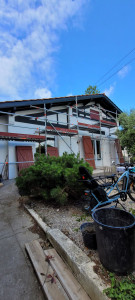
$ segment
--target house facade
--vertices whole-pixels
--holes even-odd
[[[44,145],[44,153],[51,155],[60,156],[65,152],[79,154],[80,158],[84,158],[94,169],[106,166],[111,166],[112,162],[119,163],[124,162],[119,141],[115,134],[118,124],[118,115],[122,112],[105,94],[101,94],[97,95],[90,95],[72,96],[56,98],[15,101],[3,102],[0,103],[0,173],[3,178],[11,179],[16,177],[21,169],[29,166],[34,163],[34,154],[38,145]]]

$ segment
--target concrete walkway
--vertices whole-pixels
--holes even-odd
[[[31,229],[33,225],[33,220],[24,210],[19,208],[19,204],[17,200],[19,196],[14,180],[4,181],[4,186],[0,188],[0,300],[40,300],[45,299],[32,267],[25,251],[25,243],[29,242],[40,237],[37,233],[32,233]]]

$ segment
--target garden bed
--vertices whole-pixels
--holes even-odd
[[[92,217],[88,215],[83,212],[81,206],[82,208],[81,202],[75,203],[73,204],[75,205],[58,206],[48,205],[43,203],[43,201],[37,200],[33,198],[21,197],[20,199],[20,203],[22,202],[26,202],[29,206],[29,207],[34,209],[37,213],[43,220],[45,223],[53,229],[58,229],[61,231],[73,241],[81,250],[85,252],[85,253],[91,260],[95,262],[94,271],[101,277],[103,281],[107,284],[110,282],[109,273],[102,265],[100,262],[99,258],[98,253],[96,250],[92,250],[85,247],[80,229],[81,224],[85,223],[86,222],[93,222]],[[121,202],[126,208],[129,212],[132,208],[132,212],[135,211],[135,203],[128,198],[129,199],[125,202]]]

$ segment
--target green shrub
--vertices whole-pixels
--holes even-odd
[[[131,275],[127,277],[126,277],[121,280],[116,279],[115,275],[112,273],[110,273],[111,287],[108,288],[104,290],[104,292],[107,296],[113,300],[134,300],[135,298],[135,277]]]
[[[56,202],[62,205],[67,203],[68,192],[67,194],[64,190],[64,189],[59,186],[58,186],[55,188],[51,189],[50,194],[51,198],[55,200]]]
[[[60,157],[52,157],[48,156],[36,154],[35,158],[36,158],[35,164],[26,169],[24,169],[20,172],[20,176],[16,178],[16,183],[18,188],[21,195],[31,195],[37,196],[43,199],[47,202],[52,201],[57,203],[64,204],[71,200],[77,199],[80,195],[84,189],[84,185],[80,182],[77,181],[80,179],[79,169],[79,165],[84,166],[92,173],[92,167],[88,166],[90,165],[82,159],[80,160],[78,156],[76,158],[74,154],[65,153]]]

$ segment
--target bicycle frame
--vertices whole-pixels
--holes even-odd
[[[127,191],[129,180],[129,175],[130,177],[129,172],[129,170],[126,170],[119,178],[117,181],[117,182],[110,186],[110,189],[107,193],[108,197],[110,193],[116,188],[117,188],[118,192],[123,192],[127,193]],[[125,176],[127,178],[126,183],[126,185],[124,189],[120,190],[118,186],[118,184]]]
[[[93,192],[91,192],[91,196],[93,196],[98,203],[97,204],[92,210],[91,208],[91,212],[92,212],[97,208],[100,206],[100,207],[105,205],[108,204],[112,203],[113,202],[118,202],[119,197],[120,199],[120,194],[118,194],[114,196],[112,197],[114,198],[109,198],[107,195],[108,200],[103,202],[99,201],[96,196],[95,196]],[[117,206],[117,203],[116,204]]]
[[[118,199],[119,199],[122,193],[126,195],[128,190],[129,178],[131,174],[130,175],[129,170],[126,170],[119,178],[117,181],[118,182],[113,183],[109,188],[108,186],[106,192],[107,198],[108,200],[104,202],[99,201],[93,192],[94,191],[90,191],[90,195],[97,201],[97,205],[92,209],[91,210],[92,213],[94,210],[100,206],[104,206],[104,205],[112,203],[112,202],[116,202],[116,207],[118,202],[119,203]],[[122,186],[122,190],[119,188],[118,183],[124,178],[126,178],[126,183]],[[118,189],[116,190],[119,192],[114,195],[110,196],[110,199],[109,196],[114,189]],[[125,209],[123,205],[120,203],[123,208]],[[124,190],[123,188],[124,186]]]

